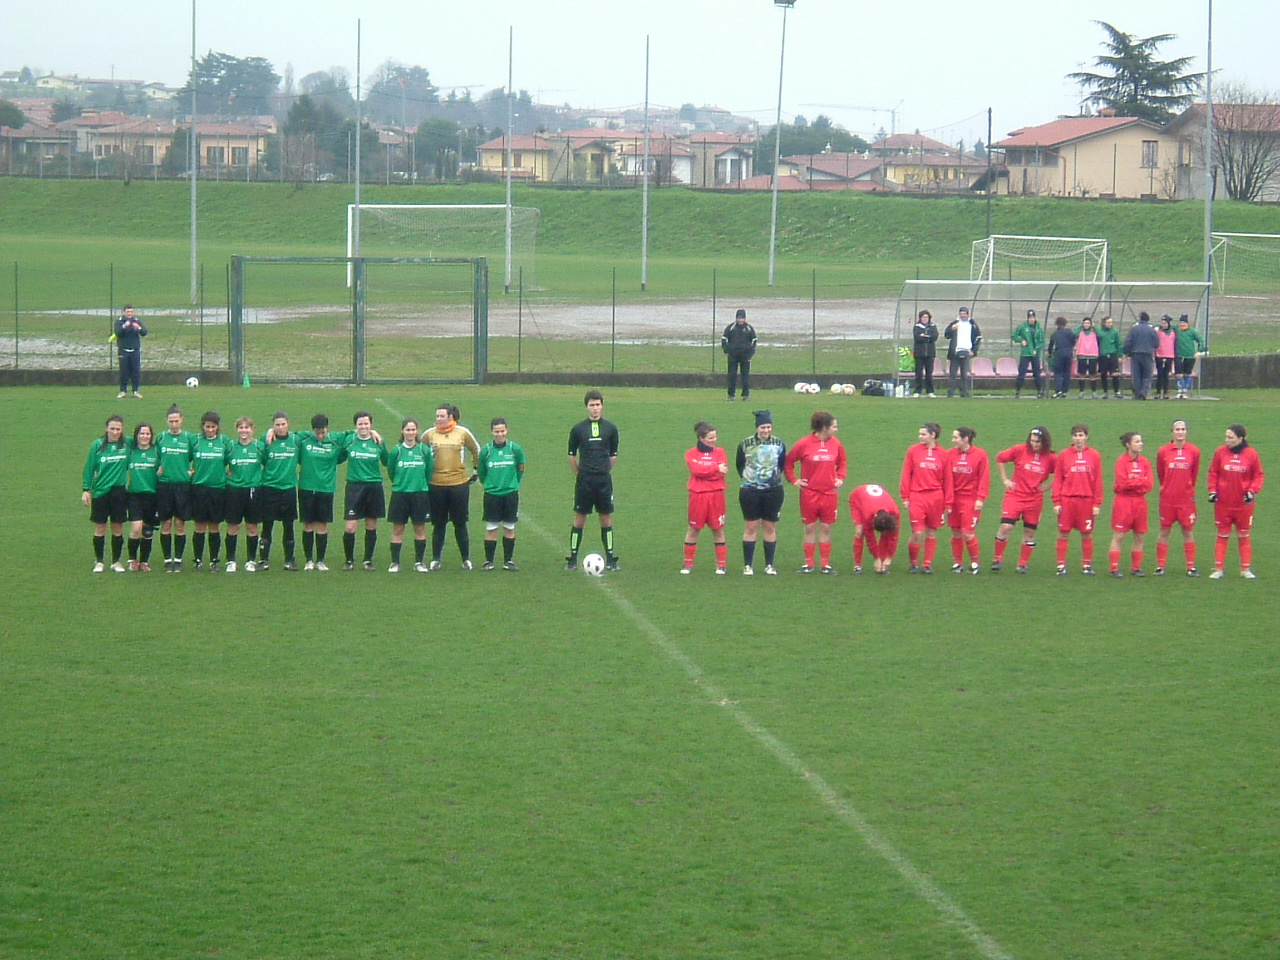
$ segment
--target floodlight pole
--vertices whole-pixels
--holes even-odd
[[[504,293],[510,294],[512,282],[512,226],[513,218],[512,195],[512,180],[514,121],[513,59],[514,29],[512,25],[509,29],[509,46],[507,100],[508,107],[505,156],[506,174],[505,252]]]
[[[1213,6],[1212,0],[1208,0],[1208,17],[1205,86],[1206,125],[1205,130],[1205,196],[1204,219],[1204,279],[1206,283],[1212,284],[1212,246],[1214,185],[1213,166],[1212,46]],[[1208,344],[1211,287],[1206,292],[1205,340]]]
[[[650,132],[649,95],[650,38],[646,34],[645,77],[644,116],[643,134],[645,139],[641,172],[642,176],[641,287],[642,292],[647,290],[649,210],[649,176],[650,148],[649,144]]]
[[[197,0],[192,0],[191,18],[191,123],[189,131],[188,144],[190,190],[190,298],[193,315],[197,305],[199,291],[198,256],[197,185],[198,180],[199,156],[197,99],[196,8]]]
[[[782,102],[783,72],[785,57],[786,16],[789,9],[794,6],[796,0],[773,0],[775,6],[781,7],[783,11],[779,68],[778,97],[775,127],[775,153],[772,182],[771,226],[768,277],[768,286],[774,286],[776,258],[776,244],[778,209],[778,169],[780,161],[781,115]]]

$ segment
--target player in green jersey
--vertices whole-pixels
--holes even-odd
[[[481,449],[477,462],[478,477],[484,487],[485,557],[483,571],[492,571],[495,567],[496,550],[500,528],[502,532],[504,570],[517,571],[514,556],[520,485],[526,465],[526,459],[522,446],[508,439],[508,424],[504,417],[495,417],[491,422],[492,441]]]
[[[254,420],[244,415],[236,421],[237,441],[232,443],[229,457],[225,512],[227,525],[226,546],[226,573],[234,573],[237,569],[237,556],[238,538],[242,523],[247,527],[245,572],[255,572],[259,537],[258,489],[262,482],[265,457],[265,444],[254,437]]]
[[[403,422],[400,443],[386,455],[386,468],[392,482],[392,492],[388,516],[392,528],[389,573],[400,573],[400,559],[405,526],[411,522],[414,531],[415,571],[421,573],[429,572],[425,560],[426,538],[426,523],[430,516],[429,507],[428,483],[435,462],[430,446],[419,442],[419,422],[411,417]]]
[[[159,452],[154,443],[154,430],[150,423],[140,422],[135,428],[130,446],[128,462],[128,517],[131,523],[128,543],[129,569],[136,572],[150,572],[149,559],[153,544],[153,533],[157,523],[157,471],[159,464]]]
[[[347,458],[347,470],[345,498],[345,528],[343,540],[345,559],[344,570],[353,571],[356,533],[361,522],[365,523],[363,569],[370,572],[375,569],[373,558],[376,545],[378,519],[386,515],[385,494],[382,482],[382,464],[388,452],[381,438],[372,428],[372,415],[366,411],[358,411],[353,418],[355,430],[336,432],[330,435],[345,451]]]
[[[161,543],[166,572],[181,572],[186,543],[186,522],[191,519],[190,485],[192,452],[197,436],[183,428],[183,414],[176,404],[170,407],[166,415],[166,430],[158,437],[157,444],[160,454],[160,465],[157,471],[157,516],[161,523]]]
[[[263,523],[260,542],[260,558],[257,565],[259,572],[268,570],[275,523],[280,522],[282,530],[282,541],[285,553],[285,571],[296,571],[295,552],[295,524],[298,514],[298,452],[297,435],[289,432],[290,423],[286,411],[276,411],[266,439],[267,446],[264,464],[263,482],[258,492],[260,519]]]
[[[207,411],[202,418],[202,436],[197,439],[192,451],[193,466],[191,491],[192,515],[195,522],[193,549],[196,570],[201,571],[206,537],[209,547],[211,572],[218,572],[221,546],[221,527],[226,515],[227,464],[231,451],[231,441],[221,433],[220,416],[216,411]]]
[[[95,556],[94,573],[104,572],[105,540],[108,522],[112,531],[112,572],[125,573],[125,568],[121,562],[123,546],[123,523],[127,516],[127,494],[126,489],[128,445],[124,437],[124,421],[119,415],[113,415],[106,420],[104,436],[94,440],[84,467],[82,501],[90,510],[91,521],[94,525],[93,547]]]
[[[298,454],[300,466],[299,487],[299,514],[304,526],[303,539],[306,562],[304,570],[325,572],[329,569],[325,561],[328,541],[328,525],[333,520],[333,503],[336,486],[337,466],[346,459],[346,451],[329,435],[327,414],[318,413],[311,418],[312,431],[298,431]]]

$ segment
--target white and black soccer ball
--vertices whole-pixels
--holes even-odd
[[[186,379],[185,384],[187,388],[194,389],[199,387],[199,380],[196,376],[191,376]]]
[[[582,569],[588,576],[597,577],[602,576],[605,569],[605,558],[601,555],[597,553],[592,553],[585,556],[582,561]]]
[[[808,392],[808,383],[801,381],[795,383],[793,387],[794,392],[798,394],[803,394]]]
[[[843,393],[844,384],[838,383],[833,383],[829,389],[831,394],[836,395],[842,395]]]
[[[842,393],[847,396],[853,396],[857,394],[857,388],[855,384],[849,383],[843,385]]]
[[[815,382],[808,383],[807,392],[815,395],[821,393],[821,385]]]

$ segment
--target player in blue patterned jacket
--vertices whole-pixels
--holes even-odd
[[[756,433],[739,443],[736,454],[736,469],[743,482],[738,496],[745,523],[743,535],[744,576],[754,575],[754,558],[756,543],[763,524],[766,575],[776,575],[775,557],[777,536],[776,527],[785,497],[783,463],[787,448],[785,442],[774,436],[771,412],[767,410],[754,411],[756,422]]]

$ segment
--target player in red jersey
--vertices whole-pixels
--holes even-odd
[[[855,574],[861,574],[865,547],[869,549],[875,562],[874,569],[877,574],[887,574],[897,547],[900,521],[900,512],[897,504],[887,490],[877,484],[865,484],[854,489],[848,498],[854,529],[853,552]]]
[[[1156,461],[1156,471],[1160,486],[1156,576],[1162,576],[1165,571],[1171,529],[1175,523],[1181,526],[1187,576],[1198,577],[1194,528],[1197,517],[1195,497],[1200,467],[1200,449],[1187,441],[1188,428],[1187,421],[1178,419],[1172,423],[1172,441],[1159,449]]]
[[[1124,452],[1115,464],[1114,500],[1112,510],[1112,527],[1113,533],[1109,554],[1109,568],[1111,577],[1121,577],[1120,564],[1122,543],[1126,532],[1132,531],[1133,535],[1130,566],[1131,576],[1144,576],[1141,569],[1145,537],[1148,526],[1148,511],[1147,494],[1154,488],[1154,475],[1150,461],[1142,455],[1144,443],[1141,435],[1129,430],[1120,437]]]
[[[1242,576],[1247,579],[1257,578],[1251,567],[1252,546],[1250,537],[1254,511],[1254,500],[1263,487],[1264,473],[1258,454],[1247,442],[1245,427],[1241,424],[1233,424],[1225,430],[1225,444],[1216,450],[1211,462],[1208,475],[1209,502],[1214,504],[1214,520],[1217,531],[1215,546],[1215,568],[1209,579],[1222,579],[1231,528],[1236,529]]]
[[[1020,520],[1023,525],[1023,537],[1017,570],[1025,574],[1036,543],[1035,537],[1043,507],[1045,485],[1052,479],[1057,459],[1052,450],[1052,440],[1048,429],[1038,425],[1030,431],[1025,443],[1000,452],[996,457],[997,465],[1005,491],[1001,511],[1001,522],[995,537],[992,573],[1001,571],[1010,532]],[[1007,474],[1006,464],[1013,464],[1012,480]]]
[[[976,432],[972,427],[962,426],[952,431],[952,446],[947,455],[948,471],[951,475],[954,497],[948,517],[951,530],[952,572],[959,573],[964,571],[964,555],[966,548],[969,556],[969,572],[975,575],[980,572],[980,542],[975,531],[984,505],[989,493],[990,478],[989,461],[987,452],[975,446]]]
[[[1084,423],[1072,426],[1072,444],[1058,455],[1053,490],[1054,509],[1058,519],[1057,561],[1056,574],[1061,577],[1065,574],[1070,532],[1076,530],[1081,534],[1082,574],[1093,575],[1094,528],[1103,503],[1103,473],[1101,457],[1097,450],[1088,446],[1089,428]]]
[[[692,572],[700,531],[705,526],[711,529],[713,536],[717,575],[726,575],[727,549],[724,529],[726,510],[725,493],[728,468],[726,451],[717,445],[717,430],[707,422],[700,421],[694,427],[697,438],[696,446],[686,452],[685,457],[690,476],[688,483],[688,529],[684,544],[684,561],[680,574],[687,575]]]
[[[937,541],[936,535],[952,505],[953,493],[951,472],[948,468],[947,455],[937,442],[941,429],[938,423],[926,422],[918,430],[918,442],[909,448],[904,459],[900,481],[900,496],[910,518],[911,534],[908,546],[910,567],[908,573],[932,574]],[[923,545],[923,565],[920,559]]]
[[[846,452],[837,438],[838,422],[830,412],[818,411],[811,416],[811,434],[801,439],[788,451],[784,461],[784,477],[800,489],[800,508],[804,531],[804,563],[799,572],[803,574],[813,573],[815,566],[815,544],[819,554],[822,574],[834,574],[835,570],[830,563],[830,528],[836,519],[838,508],[838,491],[845,479],[847,471]],[[796,472],[797,463],[801,467],[799,477]]]

